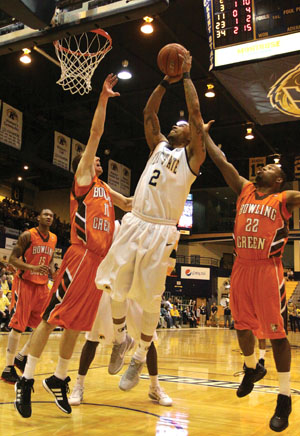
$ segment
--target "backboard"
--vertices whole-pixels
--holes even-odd
[[[6,54],[26,48],[31,48],[35,46],[43,45],[71,34],[77,34],[94,29],[107,27],[142,18],[146,15],[151,15],[159,13],[168,7],[170,0],[91,0],[87,1],[69,0],[57,0],[57,6],[51,25],[41,30],[34,30],[20,22],[0,11],[0,55]]]

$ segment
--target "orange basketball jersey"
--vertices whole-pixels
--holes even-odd
[[[71,243],[83,245],[87,249],[104,258],[111,244],[114,231],[114,223],[115,217],[113,203],[107,186],[95,175],[90,186],[78,186],[75,176],[71,193],[70,202],[71,232]]]
[[[237,201],[237,206],[234,230],[235,250],[237,255],[241,258],[257,260],[273,257],[282,257],[283,250],[288,238],[288,221],[291,215],[286,208],[286,196],[285,192],[277,193],[266,195],[259,192],[253,183],[248,182],[244,187]]]
[[[44,265],[49,266],[52,258],[53,254],[57,241],[57,236],[53,233],[49,231],[47,236],[43,235],[38,228],[32,228],[28,230],[31,238],[29,244],[23,255],[24,262],[34,265]],[[19,269],[17,275],[22,279],[30,281],[37,284],[46,284],[48,281],[48,275],[46,274],[35,273],[28,270],[24,271]]]

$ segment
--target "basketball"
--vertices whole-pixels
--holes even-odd
[[[172,43],[164,46],[159,52],[157,58],[157,63],[160,70],[165,74],[172,77],[176,76],[181,74],[183,60],[179,56],[179,54],[183,55],[187,50],[181,45],[176,43]]]

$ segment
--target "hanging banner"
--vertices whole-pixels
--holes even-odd
[[[54,145],[53,164],[58,166],[66,170],[69,170],[70,160],[70,156],[71,138],[70,138],[63,134],[56,131],[54,133]]]
[[[125,166],[119,163],[109,159],[108,168],[108,183],[111,188],[122,194],[126,196],[130,196],[131,170]]]
[[[0,131],[0,141],[8,145],[20,150],[22,143],[22,132],[23,116],[22,112],[3,102],[2,105],[2,113]]]
[[[213,69],[215,60],[214,57],[213,36],[213,32],[212,23],[213,25],[212,18],[212,4],[211,0],[203,0],[205,14],[206,24],[208,36],[209,52],[210,50],[209,59],[209,65],[210,63],[209,71]]]
[[[256,174],[258,169],[264,167],[266,164],[266,157],[252,157],[254,158],[249,158],[249,179],[251,182],[255,182]]]
[[[205,280],[210,280],[210,268],[195,267],[189,266],[181,266],[181,279]]]
[[[73,172],[72,165],[73,160],[78,154],[82,154],[84,152],[86,145],[85,145],[73,138],[72,139],[71,155],[70,166],[70,171]]]
[[[217,78],[232,96],[244,109],[249,115],[253,122],[257,124],[263,125],[286,122],[299,121],[300,115],[300,102],[299,79],[300,71],[299,54],[288,56],[279,56],[272,58],[244,64],[234,64],[229,68],[213,71]],[[292,33],[289,37],[294,38],[296,34]]]
[[[296,156],[295,158],[294,165],[294,171],[295,179],[300,179],[300,156]]]

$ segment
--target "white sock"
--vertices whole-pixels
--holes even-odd
[[[257,364],[257,360],[254,352],[252,355],[248,356],[244,356],[245,365],[249,368],[255,369]]]
[[[145,362],[146,360],[146,356],[149,348],[151,344],[151,339],[150,342],[146,341],[144,341],[141,339],[140,339],[136,350],[133,356],[133,358],[141,362]]]
[[[86,375],[82,375],[78,374],[76,382],[76,384],[83,388],[84,387],[84,383]]]
[[[266,350],[264,349],[259,349],[259,359],[264,359],[265,357]]]
[[[149,375],[150,381],[150,387],[153,388],[157,388],[159,386],[158,375],[152,376],[154,375]]]
[[[279,386],[279,393],[283,395],[290,396],[291,396],[290,385],[290,372],[278,372]]]
[[[114,333],[114,340],[119,344],[125,341],[126,337],[126,331],[125,327],[126,321],[126,316],[128,308],[128,302],[126,299],[124,302],[120,302],[113,300],[111,300],[111,306],[112,316],[113,320],[120,320],[124,318],[124,322],[120,323],[122,324],[117,324],[113,323]]]
[[[28,380],[34,378],[35,369],[39,359],[38,357],[35,357],[29,354],[28,357],[24,372],[23,376]]]
[[[125,341],[126,337],[126,326],[125,328],[126,321],[122,322],[124,323],[118,324],[113,324],[114,334],[115,341],[119,344],[123,343]]]
[[[54,376],[62,380],[65,380],[67,376],[68,367],[69,365],[70,359],[65,359],[61,357],[59,357],[58,363],[55,371]]]
[[[15,331],[16,330],[11,330],[11,331],[8,336],[8,340],[6,352],[6,366],[10,366],[14,365],[14,360],[18,346],[21,335],[22,334]]]

